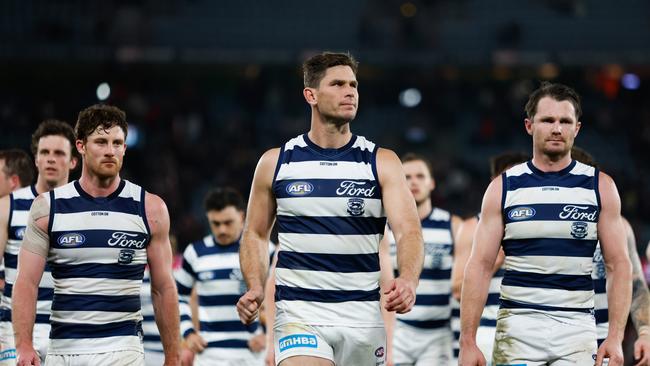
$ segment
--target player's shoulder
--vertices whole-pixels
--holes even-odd
[[[393,150],[386,148],[378,147],[377,150],[377,164],[400,164],[401,166],[401,162],[398,156]]]

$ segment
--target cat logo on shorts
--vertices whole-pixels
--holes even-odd
[[[118,263],[122,265],[126,265],[132,263],[133,260],[135,255],[135,250],[131,249],[121,249],[119,253],[118,259]]]
[[[579,222],[573,222],[571,226],[571,234],[574,238],[578,239],[582,239],[586,237],[587,235],[588,224],[586,222],[582,222],[578,221]]]
[[[360,198],[349,198],[347,204],[347,208],[348,206],[347,212],[352,216],[360,216],[364,214],[365,210],[365,203],[364,199]]]

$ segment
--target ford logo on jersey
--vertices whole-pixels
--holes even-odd
[[[286,186],[286,192],[292,196],[303,196],[311,194],[313,192],[314,188],[312,184],[308,182],[302,181],[297,181],[299,182],[294,182]]]
[[[535,216],[536,212],[534,208],[530,207],[517,207],[519,208],[512,209],[509,211],[508,216],[511,220],[518,221],[529,219]]]
[[[281,338],[279,341],[279,348],[280,352],[282,352],[292,348],[300,347],[317,348],[318,344],[317,339],[314,335],[308,334],[294,334]]]
[[[83,234],[77,233],[69,233],[60,236],[57,241],[59,245],[63,246],[64,247],[73,247],[78,246],[84,243],[85,241],[85,237]]]

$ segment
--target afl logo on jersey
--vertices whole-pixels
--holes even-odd
[[[308,182],[302,181],[298,181],[287,185],[286,190],[287,193],[292,196],[305,196],[310,194],[313,192],[314,188],[312,184]]]
[[[64,247],[75,247],[80,245],[84,243],[85,241],[85,237],[83,234],[77,233],[69,233],[61,236],[57,239],[58,244]]]
[[[23,239],[25,231],[25,228],[23,227],[19,228],[15,231],[15,237],[18,239]]]
[[[519,221],[529,219],[535,216],[536,212],[534,208],[530,207],[519,207],[509,211],[508,216],[511,220],[515,221]]]

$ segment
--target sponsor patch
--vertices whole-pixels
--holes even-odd
[[[279,347],[280,353],[290,349],[300,347],[317,348],[318,344],[316,336],[309,334],[294,334],[281,338],[279,341]]]
[[[518,221],[529,219],[535,216],[536,212],[535,208],[529,207],[519,207],[517,208],[512,209],[508,212],[508,216],[511,220]]]
[[[24,227],[19,227],[15,232],[15,237],[18,239],[23,239],[26,228]]]
[[[0,362],[10,360],[14,360],[17,358],[15,349],[6,349],[8,350],[0,351]]]
[[[578,239],[582,239],[586,237],[587,235],[588,225],[586,222],[582,222],[578,221],[579,222],[573,222],[571,226],[571,234],[574,238]]]
[[[110,238],[107,243],[110,246],[118,246],[118,247],[144,249],[147,239],[148,238],[144,237],[139,241],[140,237],[145,236],[142,234],[137,234],[121,232],[114,232]]]
[[[314,189],[313,185],[311,183],[303,181],[297,181],[299,182],[294,182],[286,186],[286,191],[288,195],[295,196],[304,196],[308,195],[312,193]]]
[[[377,186],[373,185],[370,187],[365,187],[367,182],[363,181],[357,181],[345,180],[347,181],[342,181],[336,191],[336,194],[340,196],[362,196],[368,198],[373,197]]]
[[[597,221],[597,211],[589,206],[565,205],[559,215],[559,218],[565,220],[573,220],[588,221],[593,222]]]
[[[59,236],[58,241],[57,239],[58,244],[64,247],[74,247],[82,245],[85,241],[86,239],[84,235],[79,233],[69,233]]]

